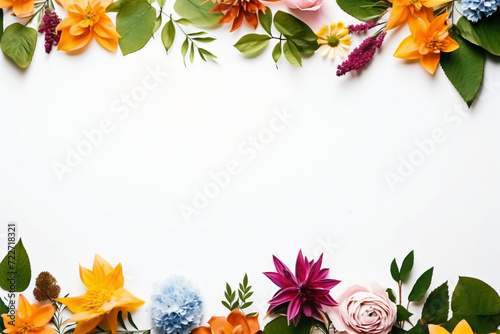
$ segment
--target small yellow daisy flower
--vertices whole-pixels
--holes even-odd
[[[342,21],[337,23],[333,22],[330,26],[326,25],[320,28],[316,35],[319,37],[318,42],[320,45],[320,51],[325,57],[328,56],[332,60],[334,59],[337,53],[341,58],[345,57],[350,47],[351,41],[349,34],[349,30]]]

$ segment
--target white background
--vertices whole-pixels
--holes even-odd
[[[400,261],[410,250],[416,249],[415,278],[429,267],[436,266],[433,288],[448,279],[453,287],[459,275],[479,277],[499,290],[498,271],[499,199],[500,192],[499,65],[490,58],[486,64],[486,84],[470,112],[440,69],[431,77],[420,65],[391,57],[399,43],[409,32],[404,28],[390,33],[382,49],[363,73],[336,78],[336,65],[318,55],[304,60],[304,68],[295,68],[282,59],[277,70],[270,55],[273,42],[261,56],[247,59],[231,46],[250,29],[246,27],[230,34],[228,25],[209,33],[219,39],[206,47],[218,56],[218,64],[200,62],[183,67],[178,39],[167,56],[158,37],[139,52],[125,57],[109,53],[94,43],[81,54],[69,55],[58,51],[46,56],[41,37],[30,69],[19,70],[3,56],[0,62],[1,117],[0,122],[0,216],[3,222],[16,221],[31,258],[34,273],[49,269],[58,279],[65,293],[77,294],[84,291],[78,276],[78,263],[90,268],[95,253],[99,253],[114,265],[123,262],[127,289],[148,301],[152,283],[174,274],[183,274],[193,280],[205,298],[206,316],[227,314],[220,303],[226,280],[235,285],[247,271],[255,289],[256,311],[263,312],[276,288],[260,272],[272,270],[272,253],[292,267],[299,249],[313,257],[325,252],[325,265],[332,268],[330,276],[342,280],[344,287],[364,279],[390,286],[389,264],[396,255]],[[187,223],[180,212],[180,205],[192,205],[195,189],[202,189],[211,181],[210,173],[223,170],[230,161],[240,162],[241,172]],[[64,163],[69,149],[75,149],[85,138],[82,132],[97,128],[104,118],[112,121],[114,129],[60,182],[53,169],[54,162]],[[250,163],[237,149],[268,126],[276,110],[286,110],[295,117]],[[398,173],[401,158],[407,159],[419,149],[415,141],[429,140],[436,129],[441,129],[445,138],[404,181],[391,188],[386,179],[386,172]],[[150,71],[157,68],[169,75],[124,118],[114,112],[113,105],[139,88]],[[356,23],[333,4],[327,2],[320,12],[313,14],[296,13],[316,30],[322,25],[339,20]],[[141,328],[149,327],[146,305],[137,314]],[[355,37],[352,45],[358,45],[364,37]],[[341,285],[332,292],[335,297],[343,290]]]

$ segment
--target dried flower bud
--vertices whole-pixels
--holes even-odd
[[[57,281],[54,276],[52,276],[49,272],[45,271],[40,273],[36,279],[35,288],[33,293],[37,301],[43,301],[49,299],[54,299],[58,297],[61,289],[59,285],[57,285]]]

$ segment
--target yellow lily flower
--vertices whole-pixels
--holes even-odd
[[[51,320],[55,312],[55,309],[53,305],[48,305],[40,306],[35,304],[31,305],[25,297],[21,293],[19,296],[19,303],[18,308],[15,312],[15,317],[12,326],[12,320],[8,314],[2,314],[2,316],[5,328],[4,333],[9,334],[58,334],[53,328],[46,326]]]
[[[419,18],[415,21],[410,22],[410,29],[412,34],[403,40],[396,51],[394,56],[398,58],[409,59],[420,59],[421,64],[430,74],[434,74],[438,65],[440,60],[441,52],[451,52],[459,48],[459,44],[449,36],[448,30],[452,27],[446,24],[448,14],[446,13],[435,18],[432,22]]]
[[[96,254],[92,270],[85,268],[80,265],[80,276],[83,283],[88,288],[87,292],[83,295],[75,297],[61,298],[55,299],[68,307],[75,314],[66,322],[76,322],[77,324],[74,334],[84,334],[89,332],[99,325],[105,329],[110,330],[114,334],[116,334],[118,325],[117,318],[119,311],[126,312],[132,311],[144,304],[144,301],[136,297],[127,290],[123,288],[124,280],[121,263],[114,268],[100,256]]]
[[[84,47],[94,38],[103,47],[109,51],[113,52],[117,51],[119,35],[111,19],[107,16],[106,9],[112,2],[112,0],[60,0],[61,4],[69,15],[57,26],[56,30],[61,32],[61,37],[58,46],[58,50],[67,51],[71,51],[80,49]]]
[[[473,330],[472,329],[466,320],[462,320],[461,322],[457,324],[457,325],[453,331],[452,334],[474,334]],[[430,324],[428,328],[430,333],[431,334],[450,334],[447,330],[440,326]],[[490,334],[494,334],[496,333],[492,333]]]
[[[387,24],[386,31],[388,31],[408,21],[414,20],[420,17],[431,22],[434,17],[433,7],[440,6],[454,0],[388,0],[393,3],[393,4]]]

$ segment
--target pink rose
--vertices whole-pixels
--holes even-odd
[[[315,11],[319,9],[322,5],[323,4],[323,0],[286,0],[286,2],[287,6],[291,9],[297,9],[309,11]]]
[[[358,285],[352,286],[345,291],[338,300],[338,306],[332,309],[332,321],[337,330],[346,332],[350,334],[387,334],[396,322],[397,310],[396,305],[390,301],[385,290],[379,286],[374,284],[369,288]]]

